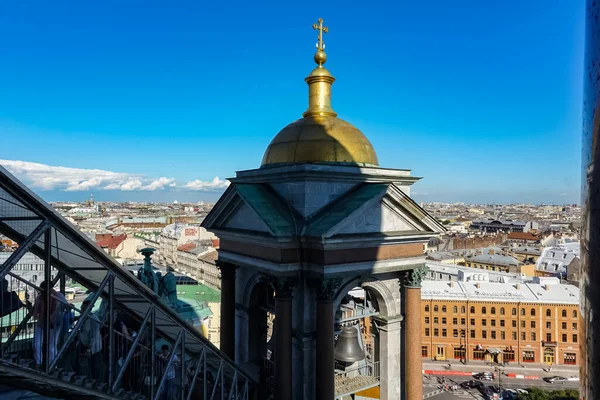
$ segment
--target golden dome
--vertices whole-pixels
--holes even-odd
[[[363,133],[351,124],[333,116],[308,116],[293,122],[281,130],[271,142],[264,155],[262,165],[285,163],[310,163],[314,162],[337,163],[350,163],[360,165],[378,166],[378,160],[373,147]]]
[[[320,31],[314,60],[318,65],[305,80],[309,87],[309,105],[302,118],[293,122],[281,130],[271,142],[265,152],[262,162],[262,166],[286,163],[345,163],[358,165],[377,166],[378,160],[374,149],[369,141],[362,132],[348,122],[339,119],[331,107],[331,88],[335,79],[323,65],[326,61],[326,56],[322,39],[322,34],[327,32],[327,28],[322,26],[322,19],[318,19],[319,24],[314,24],[313,28]]]

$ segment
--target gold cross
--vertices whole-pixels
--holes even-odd
[[[328,33],[328,28],[323,26],[323,19],[319,17],[318,22],[313,24],[313,29],[319,31],[318,41],[317,45],[317,49],[324,52],[323,33]]]

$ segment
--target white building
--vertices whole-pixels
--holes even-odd
[[[159,237],[159,241],[158,256],[161,263],[171,268],[175,268],[177,264],[177,249],[179,246],[192,241],[199,241],[216,239],[216,236],[202,227],[177,223],[166,226],[162,231]]]
[[[566,276],[567,272],[567,267],[575,257],[579,257],[580,251],[580,246],[579,242],[572,242],[543,248],[541,255],[538,259],[536,265],[536,269],[557,274],[557,275]]]

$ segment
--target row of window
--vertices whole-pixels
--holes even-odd
[[[495,339],[506,340],[506,331],[500,331],[498,338],[496,330],[491,330],[489,339]],[[433,328],[433,337],[440,337],[440,331],[441,333],[441,337],[448,337],[448,329],[442,328],[443,329]],[[481,339],[488,339],[488,330],[481,330]],[[530,341],[537,341],[537,332],[530,332]],[[452,337],[459,337],[459,329],[452,329]],[[470,330],[469,338],[476,339],[476,330]],[[568,343],[568,334],[562,334],[561,337],[563,343]],[[521,332],[521,341],[527,341],[527,332]],[[518,334],[514,330],[511,334],[511,340],[517,340]],[[572,343],[577,343],[578,339],[578,334],[572,334]],[[546,333],[546,341],[551,342],[552,340],[552,333]],[[429,328],[425,328],[425,336],[429,337],[431,332]],[[464,337],[464,329],[460,333],[461,337]]]
[[[530,308],[530,316],[536,316],[536,308]],[[505,308],[500,306],[499,311],[499,315],[505,315]],[[490,314],[496,315],[496,307],[490,307]],[[561,313],[562,317],[566,318],[568,314],[566,309],[563,309]],[[546,309],[546,316],[551,318],[552,314],[551,309]],[[578,315],[577,310],[572,310],[572,317],[577,319]],[[441,313],[447,313],[447,308],[444,304],[441,307]],[[483,306],[481,309],[481,314],[487,314],[487,307]],[[470,306],[470,313],[473,314],[477,312],[474,306]],[[425,313],[429,313],[430,309],[429,305],[425,305],[424,310]],[[433,309],[434,312],[439,312],[439,306],[434,304]],[[466,313],[466,307],[461,305],[460,313]],[[513,315],[517,315],[517,309],[512,307],[511,314]],[[453,313],[458,313],[458,307],[453,305]],[[523,307],[521,310],[521,315],[524,316],[526,315],[526,311]]]
[[[576,365],[576,353],[570,352],[563,352],[563,364],[570,365]],[[522,362],[535,362],[535,351],[531,350],[524,350],[522,356]],[[503,362],[515,362],[515,350],[505,350],[503,353]],[[466,358],[466,348],[456,348],[455,346],[453,355],[455,359],[462,359]],[[474,349],[472,352],[472,360],[485,360],[485,350],[478,350]],[[422,346],[422,357],[426,358],[429,357],[427,346]],[[550,357],[554,361],[554,352],[543,353],[545,357]]]
[[[480,319],[480,326],[487,326],[487,319]],[[475,318],[470,318],[470,326],[477,326]],[[440,317],[433,317],[433,324],[439,324],[440,320]],[[447,322],[447,317],[441,317],[441,324],[446,326]],[[506,320],[499,320],[499,327],[505,327]],[[426,316],[424,319],[425,326],[426,325],[430,324],[430,317]],[[490,319],[490,326],[495,327],[497,321],[494,319]],[[546,323],[546,329],[552,329],[552,322],[548,321]],[[536,328],[536,321],[532,320],[530,323],[530,328]],[[452,318],[452,325],[458,325],[458,318]],[[466,318],[460,318],[460,325],[466,325]],[[511,323],[513,328],[517,328],[517,321],[512,319]],[[562,322],[561,326],[563,330],[567,330],[567,322]],[[521,328],[526,328],[526,321],[521,319]],[[577,323],[573,321],[572,326],[572,330],[577,330]]]

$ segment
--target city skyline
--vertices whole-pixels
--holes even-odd
[[[583,19],[583,4],[546,4],[535,1],[509,8],[466,1],[459,6],[440,3],[438,7],[413,4],[382,4],[380,8],[346,8],[332,2],[315,10],[286,10],[274,5],[251,9],[186,4],[186,12],[149,3],[143,8],[122,7],[117,17],[108,6],[65,3],[10,5],[0,17],[0,32],[7,38],[2,53],[9,62],[0,64],[0,131],[4,133],[1,159],[14,162],[8,167],[48,201],[86,199],[92,191],[98,199],[118,201],[216,201],[234,171],[256,168],[269,141],[282,127],[305,109],[307,88],[301,79],[311,71],[315,37],[309,26],[321,15],[331,28],[326,37],[329,69],[337,79],[333,89],[333,107],[341,116],[361,129],[373,144],[382,167],[411,169],[414,175],[425,177],[413,186],[415,200],[479,203],[579,203],[580,134]],[[82,174],[68,179],[60,168],[38,167],[37,174],[14,161],[74,169]],[[108,178],[99,180],[89,170],[103,170]]]

